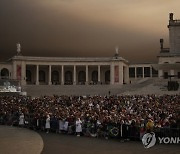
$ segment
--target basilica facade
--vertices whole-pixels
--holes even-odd
[[[36,85],[45,84],[51,85],[52,84],[70,85],[75,84],[73,85],[80,84],[118,84],[129,83],[129,67],[128,61],[118,56],[110,58],[109,57],[105,58],[85,58],[79,57],[75,58],[65,57],[30,57],[24,56],[18,55],[20,56],[14,56],[9,64],[4,64],[3,68],[6,68],[6,75],[14,79],[21,81],[21,85],[32,84]],[[11,74],[10,76],[9,71]]]

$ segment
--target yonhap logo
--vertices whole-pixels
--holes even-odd
[[[155,133],[153,132],[149,133],[144,134],[143,139],[142,137],[142,142],[144,146],[144,148],[149,148],[155,145],[156,141]]]

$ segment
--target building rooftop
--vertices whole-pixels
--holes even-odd
[[[68,62],[66,61],[71,62],[102,62],[102,61],[104,62],[117,61],[115,60],[119,61],[123,61],[127,63],[129,62],[125,59],[121,57],[41,57],[25,56],[15,56],[11,58],[10,61],[13,60],[17,60],[32,61],[39,61],[54,62]]]

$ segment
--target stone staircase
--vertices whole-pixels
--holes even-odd
[[[120,92],[122,88],[122,86],[118,85],[113,86],[109,85],[49,85],[37,85],[39,86],[27,85],[29,86],[24,86],[23,89],[25,91],[27,91],[27,94],[33,96],[51,95],[109,95],[109,90],[111,93],[112,94],[116,94]]]
[[[23,86],[23,91],[26,91],[28,95],[33,96],[53,95],[78,95],[76,96],[83,95],[109,95],[109,90],[111,95],[130,94],[164,94],[179,93],[180,91],[180,90],[175,92],[168,92],[167,89],[167,82],[168,81],[155,78],[148,78],[140,80],[136,83],[121,85],[40,85],[36,86],[32,85]]]

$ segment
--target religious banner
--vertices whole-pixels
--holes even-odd
[[[21,80],[21,65],[17,65],[17,79],[20,80]]]
[[[114,67],[114,82],[119,82],[119,66],[117,65],[115,66]]]

